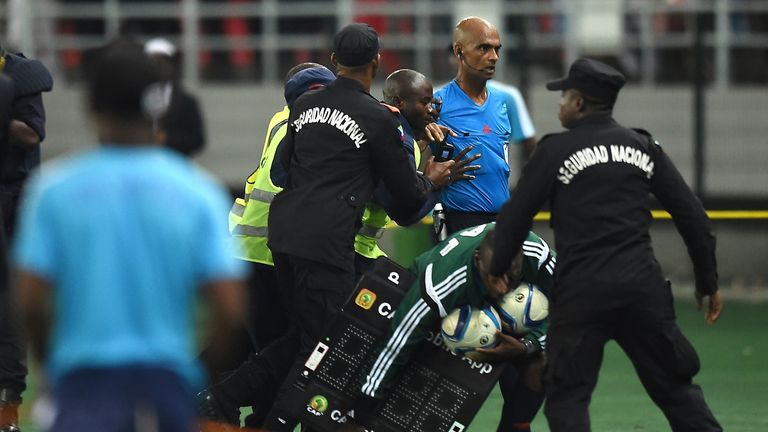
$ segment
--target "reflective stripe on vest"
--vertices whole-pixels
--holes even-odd
[[[242,218],[243,214],[245,210],[245,205],[240,203],[239,201],[236,201],[233,205],[230,211],[233,214],[241,218]]]
[[[254,188],[248,196],[246,202],[251,200],[251,199],[259,201],[265,203],[271,203],[274,199],[277,193],[274,193]]]
[[[233,235],[239,235],[253,237],[268,237],[268,227],[257,227],[246,225],[237,225],[232,232]]]
[[[286,136],[289,111],[285,106],[282,111],[275,114],[270,121],[258,166],[248,178],[245,183],[244,193],[242,197],[237,199],[230,212],[230,231],[238,245],[240,250],[238,258],[248,261],[269,265],[273,265],[272,255],[267,245],[269,207],[276,195],[281,189],[272,183],[269,172],[279,143]]]
[[[374,238],[380,238],[383,236],[385,229],[384,227],[378,227],[370,225],[364,225],[358,230],[358,234]]]

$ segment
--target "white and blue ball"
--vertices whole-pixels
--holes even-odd
[[[496,302],[495,307],[504,323],[508,325],[512,333],[517,336],[521,336],[527,333],[532,328],[541,324],[548,317],[548,300],[546,296],[536,285],[528,283],[523,283],[515,289],[509,292]]]
[[[455,354],[465,356],[469,358],[474,358],[479,354],[475,350],[479,348],[492,348],[498,343],[497,332],[501,330],[501,322],[498,314],[492,307],[478,308],[466,305],[452,311],[441,322],[441,335],[447,347]]]

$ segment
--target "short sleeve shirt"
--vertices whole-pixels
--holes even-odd
[[[448,142],[454,145],[456,154],[470,144],[475,147],[467,156],[479,153],[483,156],[477,161],[481,168],[472,173],[477,177],[471,181],[464,181],[453,183],[445,188],[442,195],[443,206],[449,211],[498,213],[504,203],[509,197],[509,185],[508,144],[512,133],[507,111],[506,95],[492,87],[487,87],[487,98],[484,104],[478,105],[467,96],[454,80],[435,93],[435,97],[442,99],[442,107],[438,123],[448,127],[459,135],[455,137],[449,137]]]
[[[55,308],[48,370],[54,380],[73,370],[86,367],[104,367],[138,364],[163,365],[194,381],[196,372],[194,361],[193,312],[197,290],[203,282],[242,276],[242,264],[234,258],[227,230],[228,195],[211,178],[179,156],[164,148],[105,146],[64,161],[47,164],[43,173],[35,173],[23,201],[19,230],[14,248],[14,258],[19,267],[39,275],[51,283]]]

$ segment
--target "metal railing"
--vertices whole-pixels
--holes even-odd
[[[61,2],[54,0],[7,0],[0,8],[0,22],[5,21],[7,30],[20,29],[8,37],[25,52],[55,62],[59,53],[68,50],[80,51],[99,45],[118,34],[124,20],[160,19],[179,20],[181,33],[163,35],[178,44],[184,54],[184,74],[189,84],[195,87],[200,79],[200,51],[252,50],[260,55],[261,81],[276,82],[279,78],[279,53],[300,49],[328,50],[333,31],[362,16],[413,19],[412,34],[382,33],[382,46],[387,50],[413,52],[414,65],[407,65],[432,76],[434,70],[433,54],[446,49],[453,23],[467,10],[491,13],[487,17],[498,25],[506,52],[562,50],[562,68],[590,48],[580,44],[575,23],[578,16],[598,12],[601,0],[560,0],[548,1],[526,0],[489,0],[471,3],[447,0],[426,0],[369,2],[357,0],[315,1],[289,1],[267,0],[231,3],[196,0],[180,0],[176,2],[133,2],[126,0],[104,0],[100,2]],[[649,86],[655,83],[657,65],[655,51],[661,49],[693,47],[695,14],[710,14],[714,21],[713,30],[705,33],[702,44],[714,52],[714,83],[725,88],[731,81],[731,48],[763,48],[768,45],[768,33],[734,33],[730,21],[732,17],[768,13],[768,0],[690,0],[671,3],[663,0],[603,0],[618,10],[622,32],[618,56],[630,51],[638,53],[640,80]],[[239,37],[201,33],[201,20],[223,19],[235,17],[260,21],[258,30]],[[313,18],[331,20],[335,27],[324,34],[298,34],[279,25],[293,18]],[[94,35],[60,34],[56,33],[56,23],[62,20],[81,20],[86,19],[103,21],[103,33]],[[663,15],[683,15],[689,24],[681,32],[661,33],[654,31],[654,18]],[[541,32],[531,21],[542,16],[551,16],[562,25],[559,31]],[[498,68],[502,78],[510,66],[510,54],[502,57]],[[504,24],[510,19],[521,19],[522,25],[510,32]],[[630,20],[636,24],[636,31],[628,31],[625,24]],[[451,24],[434,26],[440,20]]]

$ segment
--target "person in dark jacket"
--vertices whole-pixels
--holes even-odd
[[[167,95],[171,102],[163,119],[164,144],[184,155],[191,157],[203,151],[206,145],[206,135],[204,118],[198,100],[180,84],[178,75],[178,54],[175,46],[165,39],[161,38],[157,38],[147,41],[144,46],[145,53],[158,64],[168,84]]]
[[[0,228],[0,399],[0,432],[19,432],[18,425],[18,408],[21,402],[21,394],[25,387],[26,368],[25,363],[25,353],[19,341],[19,336],[17,330],[17,322],[13,301],[5,231]],[[10,78],[4,75],[0,75],[0,141],[4,145],[8,145],[6,138],[11,114],[14,95],[14,86]],[[0,208],[0,220],[2,220],[2,208]]]
[[[707,298],[706,322],[714,324],[723,307],[718,290],[714,237],[705,211],[661,146],[647,132],[623,127],[612,118],[612,109],[625,78],[612,67],[584,57],[573,63],[566,77],[546,84],[548,89],[562,91],[559,118],[568,131],[543,137],[511,197],[498,216],[496,243],[490,272],[493,277],[502,277],[529,230],[533,216],[546,201],[550,201],[558,258],[551,298],[546,370],[544,380],[546,395],[545,411],[551,431],[590,431],[588,404],[597,380],[605,343],[614,339],[630,358],[647,392],[664,413],[674,431],[718,431],[722,430],[706,403],[701,388],[691,381],[700,366],[697,354],[676,323],[670,286],[653,254],[649,232],[651,221],[650,194],[654,195],[672,217],[687,247],[694,266],[696,299],[699,309]]]
[[[53,80],[47,68],[38,60],[28,59],[21,53],[6,52],[0,45],[0,71],[12,80],[14,92],[8,134],[3,138],[3,142],[0,146],[0,200],[3,210],[3,225],[9,241],[13,238],[18,201],[22,187],[31,170],[38,166],[41,160],[40,145],[45,138],[45,111],[43,103],[42,93],[50,91],[53,85]]]
[[[262,381],[250,377],[260,377],[265,356],[257,354],[252,356],[226,379],[210,387],[199,395],[201,415],[211,420],[239,425],[238,407],[255,405],[254,413],[245,419],[246,426],[261,426],[260,414],[266,415],[259,405],[264,403],[264,395],[269,395]],[[416,151],[420,150],[416,145],[414,136],[423,136],[428,122],[432,121],[432,85],[422,74],[412,70],[404,69],[395,72],[386,79],[384,87],[384,98],[391,116],[397,120],[401,129],[401,144],[405,149],[411,164],[416,168]],[[368,202],[361,222],[363,227],[355,238],[355,281],[363,273],[371,269],[376,257],[383,253],[378,247],[376,237],[360,234],[372,227],[371,223],[382,223],[382,217],[388,219],[385,210],[391,207],[397,207],[397,203],[383,182],[379,182],[374,193],[374,202]],[[285,98],[289,108],[293,108],[294,102],[304,93],[329,84],[335,77],[324,67],[317,65],[297,73],[287,80],[285,86]],[[463,159],[465,152],[453,157],[454,163],[450,165],[452,181],[469,180],[476,166],[470,165],[477,157]],[[432,207],[440,192],[431,192],[419,211],[395,222],[403,226],[417,223]],[[274,185],[284,185],[287,174],[281,164],[267,162],[267,167],[272,166],[269,176]],[[270,148],[278,155],[284,142],[285,131],[268,134],[274,137]],[[433,163],[424,174],[427,178],[440,177],[444,164]],[[272,307],[271,316],[289,317],[282,307],[260,305],[261,308]],[[271,326],[281,330],[281,334],[285,331],[286,319]],[[276,376],[285,375],[288,371],[283,372],[271,366],[269,371]],[[283,362],[281,366],[288,368],[292,364]],[[287,119],[280,123],[286,129]],[[257,179],[253,185],[260,184]],[[269,350],[274,352],[274,346]]]
[[[273,253],[278,282],[293,321],[293,329],[287,337],[295,341],[295,355],[281,360],[294,363],[264,425],[267,430],[292,430],[297,418],[297,407],[287,406],[293,383],[304,362],[334,314],[338,312],[354,285],[354,238],[361,226],[361,218],[365,204],[371,200],[376,183],[381,180],[392,194],[397,205],[391,208],[393,218],[419,211],[431,191],[449,182],[451,161],[445,162],[440,175],[431,180],[417,173],[403,145],[397,119],[368,92],[379,66],[379,43],[377,33],[367,24],[350,24],[334,35],[332,61],[337,70],[338,80],[323,89],[303,95],[296,101],[290,114],[288,135],[281,145],[277,159],[287,172],[286,185],[271,204],[268,244]]]
[[[53,81],[51,75],[40,61],[28,59],[21,53],[7,53],[0,45],[0,142],[0,218],[2,222],[3,240],[0,246],[5,254],[6,241],[10,243],[14,235],[17,209],[22,188],[31,170],[40,165],[40,144],[45,137],[45,114],[42,93],[52,90]],[[18,334],[11,307],[10,279],[6,276],[0,282],[0,300],[3,310],[0,315],[0,432],[17,431],[18,406],[22,401],[21,395],[26,388],[26,352]]]

